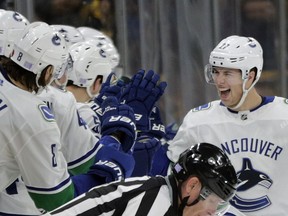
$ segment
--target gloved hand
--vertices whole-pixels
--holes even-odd
[[[108,145],[109,144],[105,143],[97,153],[95,157],[95,163],[94,165],[90,167],[89,174],[93,173],[104,178],[106,183],[117,180],[120,180],[125,178],[130,177],[134,169],[135,163],[133,156],[130,154],[125,153],[120,151],[117,147],[119,143],[111,143]],[[110,140],[109,136],[105,136],[100,139],[101,144],[107,142],[107,137],[109,141]]]
[[[135,142],[136,136],[136,129],[134,112],[132,108],[125,104],[120,104],[115,97],[111,96],[104,100],[101,106],[102,110],[101,128],[101,132],[102,136],[108,135],[112,135],[117,137],[121,144],[121,147],[124,152],[129,152],[133,146]]]
[[[145,136],[146,137],[141,137],[137,139],[134,148],[133,155],[135,162],[135,167],[132,174],[133,177],[140,176],[149,175],[151,170],[150,171],[154,157],[155,152],[160,148],[161,144],[161,143],[158,139]]]
[[[154,157],[154,159],[152,163],[151,171],[149,175],[153,176],[160,175],[166,176],[168,173],[168,169],[171,162],[167,156],[168,146],[167,142],[166,144],[162,144],[159,149],[155,152]]]
[[[150,119],[149,117],[151,127],[148,133],[149,133],[153,136],[159,139],[165,137],[165,127],[163,123],[160,115],[160,111],[158,107],[156,106],[154,106],[150,115]]]
[[[179,127],[179,125],[175,122],[168,124],[165,129],[166,132],[165,136],[166,140],[172,140],[174,138],[178,131]]]
[[[124,81],[121,80],[117,80],[116,83],[113,83],[113,79],[115,79],[115,75],[116,76],[114,72],[111,72],[104,83],[102,83],[100,91],[98,95],[94,98],[94,102],[93,105],[91,105],[92,110],[97,114],[98,118],[101,118],[102,114],[101,104],[102,104],[105,99],[110,96],[114,96],[119,100],[121,95],[122,89],[122,88],[124,85]]]
[[[102,83],[100,91],[98,96],[94,98],[94,102],[98,104],[99,105],[101,105],[106,98],[110,96],[114,96],[118,99],[120,99],[122,88],[124,85],[124,81],[120,79],[116,80],[116,76],[114,72],[111,72],[104,83]],[[115,79],[115,81],[112,80]]]
[[[150,70],[145,74],[145,70],[141,70],[133,76],[130,83],[126,86],[124,91],[121,97],[121,102],[126,104],[133,108],[135,115],[137,130],[146,131],[150,129],[150,125],[149,118],[151,111],[153,107],[156,102],[163,94],[167,84],[166,82],[162,82],[158,83],[160,77],[154,71]]]

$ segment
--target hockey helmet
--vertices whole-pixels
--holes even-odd
[[[29,21],[21,14],[15,11],[1,10],[0,15],[0,55],[5,55],[3,56],[9,57],[13,49],[14,43],[18,38],[22,31],[26,28],[29,23]]]
[[[221,41],[213,50],[210,55],[209,61],[209,65],[206,65],[205,72],[205,78],[208,83],[213,84],[214,82],[212,75],[213,71],[213,67],[220,67],[236,69],[240,69],[242,73],[242,78],[244,81],[248,79],[248,75],[251,69],[257,68],[257,72],[255,80],[253,84],[254,86],[260,77],[262,72],[263,62],[263,51],[261,46],[258,41],[251,37],[246,37],[234,35],[226,38]]]
[[[236,190],[237,178],[235,170],[227,156],[222,150],[214,145],[207,143],[198,143],[185,151],[181,154],[178,161],[172,166],[172,171],[177,180],[182,182],[186,180],[191,176],[195,176],[199,178],[201,182],[203,188],[208,188],[218,196],[225,201],[228,201],[234,194]]]
[[[102,80],[104,83],[108,76],[112,71],[112,67],[105,51],[86,41],[87,42],[82,42],[76,43],[71,46],[69,50],[73,64],[72,71],[68,74],[69,78],[68,79],[72,81],[74,85],[81,87],[85,87],[88,89],[93,83],[98,76],[102,76]],[[89,97],[93,97],[90,92]]]
[[[22,32],[19,38],[15,43],[11,58],[14,62],[22,67],[27,70],[32,72],[37,75],[36,80],[37,85],[40,76],[42,72],[47,66],[52,65],[53,67],[53,77],[57,79],[62,76],[67,66],[68,55],[68,49],[66,45],[65,39],[56,31],[52,28],[46,23],[42,22],[33,22]]]

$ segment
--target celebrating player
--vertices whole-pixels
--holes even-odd
[[[225,151],[228,155],[236,169],[239,179],[242,182],[237,189],[237,192],[230,202],[234,207],[242,212],[246,215],[260,215],[262,216],[283,215],[287,214],[288,208],[287,200],[279,199],[280,194],[288,189],[286,182],[286,175],[283,169],[287,162],[287,153],[285,149],[287,141],[288,99],[274,96],[269,97],[259,95],[255,86],[261,75],[263,63],[263,52],[261,46],[254,38],[238,36],[234,35],[223,39],[214,49],[210,55],[209,63],[205,69],[205,73],[207,82],[215,85],[219,95],[220,99],[193,109],[186,115],[180,128],[174,139],[170,144],[167,154],[171,161],[175,162],[178,156],[184,149],[188,147],[188,141],[197,142],[212,142]]]

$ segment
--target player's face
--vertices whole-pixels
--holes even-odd
[[[218,94],[221,100],[225,106],[229,107],[233,107],[237,105],[241,98],[243,93],[242,86],[243,83],[241,71],[238,69],[224,68],[218,67],[214,67],[213,70],[212,74],[214,82],[218,91]]]

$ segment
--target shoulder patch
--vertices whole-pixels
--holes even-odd
[[[45,120],[50,122],[55,121],[54,116],[48,106],[44,104],[40,104],[38,107],[42,115]]]
[[[207,103],[207,104],[202,105],[198,107],[192,109],[192,112],[199,112],[197,111],[207,110],[211,107],[211,103]]]

